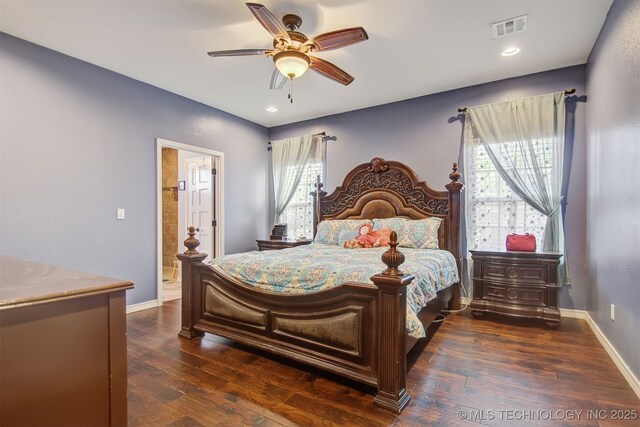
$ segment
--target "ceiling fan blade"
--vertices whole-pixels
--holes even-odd
[[[290,42],[290,38],[284,25],[263,5],[255,3],[246,3],[247,6],[265,29],[276,39],[282,39]]]
[[[243,56],[260,55],[264,54],[267,55],[274,51],[271,49],[235,49],[237,50],[232,50],[214,51],[208,52],[208,55],[212,57],[238,56]]]
[[[313,52],[332,50],[367,40],[368,39],[368,35],[363,27],[355,27],[346,29],[338,30],[321,34],[315,37],[308,43],[312,45]]]
[[[328,78],[336,81],[344,85],[348,85],[353,82],[354,78],[343,70],[339,68],[331,63],[318,58],[313,57],[309,57],[311,62],[309,68]]]
[[[287,80],[287,77],[282,74],[277,68],[275,68],[272,74],[270,84],[270,89],[282,89],[282,88],[285,84]]]

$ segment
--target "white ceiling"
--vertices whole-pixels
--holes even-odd
[[[271,59],[263,56],[223,58],[210,58],[206,51],[247,48],[271,48],[272,39],[241,0],[187,1],[50,1],[0,0],[0,30],[13,35],[217,108],[268,127],[343,112],[516,76],[585,63],[613,0],[510,0],[349,0],[264,0],[263,4],[278,18],[287,13],[299,14],[304,21],[300,30],[308,36],[346,27],[363,26],[370,36],[368,41],[337,50],[316,54],[354,75],[355,81],[346,87],[310,71],[293,82],[294,104],[287,103],[287,88],[277,91],[268,89],[273,66]],[[528,13],[527,32],[492,40],[491,23]],[[501,57],[501,51],[511,45],[521,47],[521,53],[512,57]],[[275,105],[280,111],[271,114],[264,109]]]

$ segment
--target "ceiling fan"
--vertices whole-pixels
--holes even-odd
[[[348,85],[354,80],[352,76],[332,63],[309,55],[311,53],[332,50],[367,40],[368,36],[363,27],[348,28],[324,33],[310,39],[306,35],[296,30],[302,25],[302,20],[299,16],[292,14],[285,15],[282,19],[282,23],[263,5],[255,3],[246,3],[247,6],[262,25],[274,38],[273,43],[273,49],[242,49],[207,52],[211,57],[262,55],[272,57],[276,67],[272,75],[270,85],[270,89],[279,89],[283,87],[286,81],[299,77],[309,68],[322,75],[337,82]]]

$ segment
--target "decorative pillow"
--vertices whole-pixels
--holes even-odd
[[[373,219],[374,229],[378,229],[389,228],[397,233],[399,246],[401,247],[425,249],[438,249],[438,232],[442,219],[440,218],[430,217],[425,219],[417,220],[395,217],[397,218],[377,219]]]
[[[340,232],[338,239],[338,245],[340,246],[344,246],[345,241],[350,241],[355,239],[357,237],[358,233],[358,229],[345,229]]]
[[[317,231],[314,242],[323,244],[334,245],[338,245],[338,241],[340,234],[343,230],[357,230],[363,223],[372,224],[372,221],[367,219],[357,219],[355,220],[329,220],[321,221],[318,225]]]

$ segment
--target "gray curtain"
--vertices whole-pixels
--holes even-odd
[[[295,194],[306,166],[310,163],[321,162],[323,159],[325,141],[322,135],[309,135],[284,139],[271,142],[272,150],[272,166],[274,187],[275,207],[275,223],[281,223],[283,219],[282,215]]]
[[[549,94],[468,108],[466,118],[469,122],[470,130],[474,139],[481,141],[497,171],[513,192],[528,204],[547,217],[544,235],[542,241],[542,250],[552,252],[558,252],[564,255],[559,270],[559,284],[569,284],[569,273],[567,267],[561,204],[562,200],[561,192],[563,173],[564,140],[565,128],[565,101],[564,92]]]

